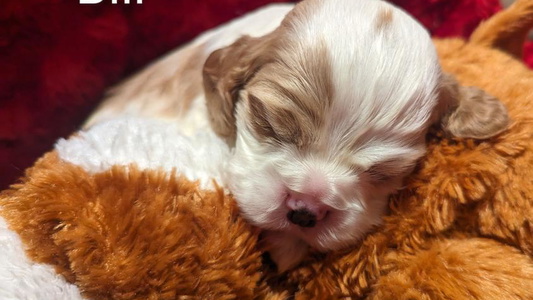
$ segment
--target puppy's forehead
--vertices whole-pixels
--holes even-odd
[[[371,127],[376,131],[389,130],[394,133],[405,130],[412,131],[420,130],[427,122],[436,103],[435,92],[440,74],[440,69],[436,53],[430,37],[426,30],[411,17],[399,9],[385,2],[376,0],[342,0],[330,1],[313,0],[301,2],[283,23],[287,28],[288,40],[293,41],[292,53],[305,53],[306,49],[316,47],[318,41],[325,50],[327,62],[333,94],[327,118],[330,129],[335,128],[341,135],[346,136],[346,131]],[[328,135],[333,130],[326,130]]]
[[[295,122],[299,124],[301,137],[308,143],[335,145],[339,148],[345,148],[349,144],[356,148],[370,139],[376,138],[367,132],[379,132],[392,136],[421,131],[426,125],[435,104],[434,94],[440,72],[435,51],[428,33],[408,15],[388,4],[377,0],[344,0],[328,1],[312,0],[299,3],[283,22],[276,34],[271,61],[259,71],[248,87],[249,92],[262,101],[267,111],[274,115],[280,110],[289,110],[294,117],[290,123],[277,122],[273,127],[294,126]]]

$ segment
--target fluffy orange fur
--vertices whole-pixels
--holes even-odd
[[[27,171],[26,179],[3,193],[0,202],[3,208],[3,214],[13,230],[17,231],[26,245],[28,255],[36,261],[53,265],[59,273],[78,286],[85,296],[94,299],[189,299],[198,295],[212,299],[248,299],[258,295],[269,295],[265,285],[258,285],[261,275],[261,254],[256,248],[257,232],[239,218],[235,203],[220,190],[211,192],[199,189],[197,184],[175,175],[152,171],[139,171],[132,165],[127,172],[124,167],[116,167],[106,172],[94,175],[89,174],[81,168],[61,161],[53,151],[40,159],[35,166]]]
[[[54,152],[46,155],[28,171],[24,180],[0,195],[3,215],[26,243],[29,256],[37,261],[51,264],[92,299],[188,299],[193,297],[209,299],[315,299],[359,298],[374,299],[533,299],[533,72],[517,60],[516,39],[523,41],[523,33],[533,15],[533,0],[518,0],[516,4],[478,28],[470,42],[452,39],[435,41],[445,71],[454,74],[463,85],[478,87],[497,97],[507,106],[512,123],[509,129],[496,137],[479,142],[468,139],[449,139],[436,127],[428,136],[428,153],[402,191],[391,199],[389,212],[382,227],[376,228],[359,246],[340,252],[312,256],[300,267],[279,277],[263,264],[257,242],[258,233],[239,217],[233,200],[219,191],[212,192],[200,190],[196,184],[176,175],[116,168],[104,173],[93,175],[59,160]],[[505,40],[512,41],[506,49]]]
[[[451,239],[435,239],[427,244],[427,249],[422,249],[413,253],[402,251],[389,252],[383,261],[382,269],[388,274],[379,279],[368,299],[468,299],[533,299],[533,279],[530,275],[533,271],[533,264],[529,256],[524,255],[517,249],[489,239],[477,238],[455,238]]]

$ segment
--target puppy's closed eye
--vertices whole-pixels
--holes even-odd
[[[249,108],[250,118],[249,118],[252,128],[257,134],[259,136],[269,139],[277,139],[277,135],[272,126],[265,116],[266,110],[265,106],[253,95],[249,95],[248,100],[249,98]]]
[[[390,180],[395,176],[386,172],[388,171],[382,167],[382,166],[378,164],[371,167],[367,170],[365,171],[368,175],[371,181],[376,183],[385,182]]]
[[[272,140],[283,143],[292,144],[301,147],[306,144],[308,138],[303,130],[305,127],[295,114],[287,108],[272,106],[274,105],[267,106],[255,96],[250,94],[248,96],[248,104],[250,116],[249,121],[252,128],[260,139],[267,140]]]
[[[398,158],[394,159],[390,159],[377,163],[373,165],[364,172],[373,183],[385,183],[400,176],[402,176],[410,172],[413,166],[412,164],[406,164],[402,158]]]

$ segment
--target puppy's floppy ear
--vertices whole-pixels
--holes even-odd
[[[206,99],[206,102],[210,123],[216,134],[225,139],[229,144],[234,144],[236,131],[235,116],[235,105],[239,98],[239,93],[253,75],[267,60],[268,54],[266,50],[269,44],[269,37],[254,38],[247,36],[243,36],[231,45],[217,50],[210,54],[205,63],[203,69],[203,81]]]
[[[453,75],[444,73],[441,79],[439,94],[439,104],[437,110],[438,117],[445,132],[453,136],[464,138],[486,139],[496,135],[507,129],[509,122],[507,110],[503,103],[496,98],[482,90],[476,87],[471,87],[461,86],[457,81]]]

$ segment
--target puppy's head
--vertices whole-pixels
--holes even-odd
[[[436,54],[430,38],[424,29],[403,12],[384,2],[368,0],[308,1],[300,2],[287,16],[278,29],[266,36],[258,38],[243,37],[231,45],[211,54],[204,67],[204,83],[210,119],[213,129],[235,147],[230,166],[230,186],[245,217],[261,228],[292,234],[318,250],[338,249],[355,242],[374,225],[379,223],[389,195],[401,186],[402,181],[425,151],[424,136],[435,117],[454,119],[448,111],[460,106],[452,100],[456,82],[449,80],[444,84]]]

